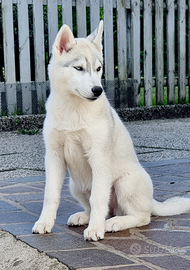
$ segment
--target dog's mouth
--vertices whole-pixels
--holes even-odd
[[[87,98],[87,100],[92,101],[98,100],[96,99],[99,97],[94,97],[92,98]]]

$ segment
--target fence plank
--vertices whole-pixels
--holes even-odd
[[[131,40],[132,60],[132,87],[133,93],[131,97],[131,102],[130,107],[135,107],[140,105],[140,0],[131,0]]]
[[[28,10],[28,5],[27,1],[23,0],[19,0],[18,3],[17,7],[18,13],[18,19],[19,47],[20,67],[20,78],[21,86],[20,84],[22,95],[22,102],[23,108],[22,108],[24,113],[30,114],[32,113],[31,106],[32,99],[31,98],[31,87],[29,83],[29,85],[27,84],[31,81],[30,62],[29,39],[29,31]]]
[[[2,7],[3,27],[3,34],[4,54],[5,74],[5,79],[7,83],[12,83],[16,81],[15,76],[15,65],[12,63],[15,63],[14,46],[14,40],[13,21],[13,17],[12,2],[10,1],[2,0]]]
[[[43,0],[33,0],[33,4],[34,30],[34,41],[35,61],[35,81],[37,82],[36,87],[37,94],[38,104],[42,104],[45,100],[46,94],[46,89],[41,87],[41,86],[40,82],[44,82],[46,80],[45,67],[45,57],[44,36],[44,28],[43,15],[42,17],[43,11]]]
[[[143,19],[144,19],[143,25],[144,35],[144,81],[144,96],[145,106],[151,106],[152,104],[152,2],[151,0],[148,0],[144,1],[144,15]]]
[[[163,69],[164,65],[163,58],[163,0],[155,0],[155,26],[156,52],[156,58],[155,56],[156,64],[156,96],[157,104],[163,104],[164,100],[164,80]]]
[[[189,90],[189,94],[188,99],[189,97],[189,104],[190,102],[190,0],[188,0],[188,26],[189,24],[188,31],[188,77],[189,81],[188,84]]]
[[[79,0],[77,1],[76,1],[77,17],[77,36],[80,37],[86,37],[87,33],[86,26],[86,0]]]
[[[127,95],[127,86],[126,84],[127,78],[127,31],[126,26],[127,28],[126,19],[126,7],[124,3],[120,0],[117,0],[117,36],[118,46],[117,44],[118,52],[118,77],[120,81],[120,107],[126,107],[128,102]]]
[[[186,33],[185,29],[186,25],[186,1],[184,0],[179,0],[178,3],[178,99],[180,103],[185,103],[186,101]]]
[[[46,87],[41,82],[46,80],[45,65],[44,29],[43,12],[43,5],[48,5],[49,54],[51,54],[53,43],[58,30],[58,6],[62,5],[62,22],[68,24],[72,29],[72,6],[76,7],[78,36],[85,37],[87,32],[86,11],[86,7],[90,8],[90,15],[91,19],[90,26],[92,32],[97,27],[100,16],[100,8],[104,8],[104,41],[105,75],[105,88],[112,105],[116,104],[121,107],[140,105],[140,56],[141,40],[143,40],[144,60],[144,92],[145,106],[152,106],[152,86],[156,80],[157,98],[157,104],[163,104],[164,100],[164,88],[167,82],[167,94],[168,104],[175,104],[175,86],[178,81],[178,102],[181,103],[186,103],[186,86],[188,83],[190,88],[190,27],[187,29],[185,20],[188,19],[188,27],[190,24],[190,1],[181,0],[177,1],[171,0],[145,0],[50,0],[0,0],[2,10],[3,24],[4,59],[5,75],[6,84],[1,96],[0,105],[1,109],[8,105],[9,114],[15,112],[17,101],[21,95],[21,88],[23,91],[23,103],[19,102],[17,108],[21,108],[25,111],[30,112],[29,105],[30,101],[29,97],[37,102],[36,89],[38,93],[38,102],[41,103],[41,110],[43,110],[43,103],[46,98]],[[33,5],[33,28],[34,42],[35,80],[37,83],[31,97],[29,81],[31,80],[29,35],[28,22],[28,4]],[[13,4],[18,6],[19,50],[20,62],[15,64],[14,48],[18,43],[14,43]],[[156,79],[152,81],[152,17],[151,6],[155,3],[155,12],[156,66]],[[167,58],[167,78],[164,79],[164,48],[163,44],[164,38],[163,32],[164,16],[166,16],[166,21],[167,25],[165,34],[166,38]],[[115,20],[113,22],[113,13],[117,8],[117,49],[114,50],[113,27]],[[115,68],[114,59],[118,59],[118,66],[119,90],[116,89]],[[144,36],[140,40],[140,9],[143,14]],[[175,29],[178,28],[178,42],[176,50],[178,51],[177,61],[175,61]],[[20,65],[20,83],[16,83],[15,68]],[[178,65],[178,80],[175,77],[175,66]],[[178,13],[178,21],[176,25],[175,14],[176,6]],[[186,47],[188,51],[188,58],[186,61]],[[188,81],[186,78],[186,65],[188,74]],[[126,84],[131,87],[126,92]],[[130,105],[130,96],[126,93],[131,93],[131,99],[132,103]],[[188,45],[185,44],[188,39]]]
[[[72,0],[62,0],[62,20],[63,24],[67,24],[71,29],[71,30],[73,29],[72,16]]]
[[[108,0],[104,0],[103,2],[104,14],[104,52],[105,72],[105,78],[107,82],[106,89],[106,94],[112,105],[114,105],[114,99],[115,95],[114,90],[114,59],[113,40],[113,1]]]
[[[167,85],[167,103],[170,104],[175,104],[175,11],[174,0],[167,0],[167,38]]]
[[[47,0],[48,4],[48,30],[49,48],[49,56],[51,55],[52,51],[53,44],[58,31],[58,21],[57,4],[57,0]]]
[[[99,2],[101,1],[97,0],[90,0],[90,22],[91,32],[98,26],[100,18],[100,11]]]
[[[126,11],[126,15],[127,19],[126,17],[127,30],[126,28],[127,32],[127,76],[130,77],[131,77],[132,72],[131,68],[132,64],[131,65],[132,61],[131,44],[131,10],[127,9]]]
[[[18,25],[19,43],[19,47],[20,67],[20,81],[23,82],[27,82],[31,81],[30,62],[29,40],[29,30],[28,11],[28,6],[27,1],[23,0],[19,0],[18,3],[17,7],[18,13]]]
[[[45,81],[46,78],[45,73],[45,57],[44,38],[44,30],[43,15],[42,17],[43,11],[43,0],[33,0],[33,16],[34,20],[33,21],[34,41],[35,62],[35,79],[37,82],[41,82]]]
[[[4,115],[3,116],[6,114],[6,110],[4,111],[2,99],[2,93],[4,92],[5,94],[5,84],[2,82],[0,82],[0,116]]]
[[[7,104],[8,110],[8,114],[10,114],[14,113],[16,104],[16,86],[17,85],[12,85],[12,83],[14,84],[16,82],[15,73],[15,68],[14,41],[13,20],[13,18],[12,1],[2,0],[2,7],[3,27],[3,34],[4,54],[5,75],[5,79],[6,83],[10,85],[11,83],[11,88],[7,85],[6,90]]]

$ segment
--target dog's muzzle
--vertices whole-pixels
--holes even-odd
[[[91,89],[91,90],[94,95],[95,98],[99,97],[102,93],[103,91],[102,87],[98,86],[96,86]]]

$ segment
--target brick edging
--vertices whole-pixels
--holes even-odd
[[[186,104],[182,105],[178,104],[176,105],[169,105],[163,106],[165,105],[147,107],[129,108],[124,108],[116,110],[123,121],[132,121],[143,120],[164,119],[185,118],[190,117],[190,104]],[[31,130],[36,129],[40,129],[43,127],[43,123],[46,115],[25,115],[23,116],[8,116],[0,117],[0,131],[15,131],[21,129],[27,129]]]

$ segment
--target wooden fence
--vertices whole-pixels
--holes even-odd
[[[156,104],[162,104],[189,103],[190,97],[190,26],[190,0],[89,0],[0,0],[0,110],[1,114],[25,113],[29,114],[43,112],[45,101],[49,91],[49,85],[47,71],[47,66],[56,34],[63,23],[69,24],[77,37],[84,37],[97,27],[100,19],[104,19],[104,69],[103,84],[110,102],[117,107],[127,107],[150,106]]]

